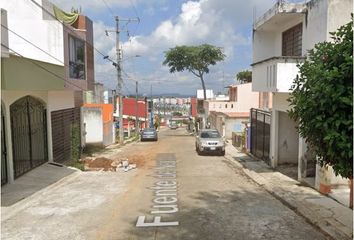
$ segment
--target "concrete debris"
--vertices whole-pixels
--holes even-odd
[[[125,158],[123,159],[116,159],[114,160],[102,157],[100,158],[87,158],[84,160],[85,166],[85,170],[88,171],[113,171],[113,172],[117,171],[117,168],[122,168],[126,172],[133,169],[137,168],[136,164],[129,164],[129,160]]]

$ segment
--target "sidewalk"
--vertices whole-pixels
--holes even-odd
[[[321,194],[315,190],[309,187],[302,186],[301,183],[278,172],[273,171],[267,164],[262,161],[256,160],[245,154],[238,151],[235,147],[228,143],[226,147],[226,158],[239,167],[243,168],[243,172],[254,181],[265,189],[276,198],[291,209],[293,210],[336,240],[345,239],[353,239],[353,212],[350,208],[346,207],[332,199]]]
[[[4,221],[32,204],[39,199],[50,190],[57,188],[68,181],[77,177],[82,172],[79,170],[64,166],[47,163],[42,165],[18,178],[14,183],[5,185],[1,189],[1,221]]]

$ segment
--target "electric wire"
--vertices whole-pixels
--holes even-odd
[[[7,46],[2,43],[1,42],[1,46],[5,47],[6,48],[10,51],[14,53],[26,61],[31,63],[37,67],[60,79],[64,81],[64,82],[73,86],[83,91],[87,91],[87,90],[71,82],[54,72],[41,65],[34,60],[27,58],[22,55],[8,46]],[[93,93],[95,92],[92,92],[92,95],[96,97],[98,97],[99,96]]]
[[[114,16],[114,14],[111,8],[105,0],[102,0],[104,4],[105,4],[107,8],[110,12],[113,18]]]
[[[102,53],[101,51],[96,48],[86,40],[85,39],[78,36],[77,37],[77,32],[73,29],[62,22],[61,22],[50,12],[41,5],[34,0],[30,0],[33,4],[40,8],[53,18],[55,20],[62,24],[64,28],[68,29],[70,32],[75,33],[75,37],[76,37],[83,41],[88,45],[92,47],[95,51],[104,57],[108,56],[107,55]]]

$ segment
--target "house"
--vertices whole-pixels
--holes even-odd
[[[307,51],[313,48],[316,43],[331,40],[329,32],[335,31],[340,26],[350,21],[353,0],[312,0],[305,3],[288,3],[284,1],[278,1],[273,7],[254,22],[253,27],[253,39],[252,90],[263,94],[267,93],[272,95],[270,125],[270,138],[269,161],[272,168],[284,164],[292,164],[297,166],[297,179],[306,180],[320,190],[320,179],[323,172],[316,163],[315,157],[311,155],[311,150],[306,145],[305,140],[300,137],[296,130],[297,123],[290,119],[287,113],[290,107],[287,101],[293,81],[298,73],[298,66],[306,57]],[[330,177],[332,185],[346,182],[334,176],[330,168],[325,175]]]
[[[193,117],[191,118],[195,118],[197,115],[197,98],[195,97],[191,97],[190,104],[190,115]]]
[[[2,126],[1,130],[2,140],[2,184],[11,183],[17,178],[36,167],[46,162],[62,162],[71,159],[73,153],[80,154],[80,135],[81,127],[80,110],[83,100],[83,91],[92,90],[94,80],[93,57],[93,32],[91,20],[85,16],[77,14],[72,14],[72,23],[64,23],[58,20],[55,13],[62,11],[46,0],[36,1],[15,0],[13,1],[0,1],[2,27],[1,32],[2,41],[1,62],[1,102]],[[72,138],[75,134],[78,138]]]
[[[148,114],[147,103],[144,99],[138,99],[136,102],[136,98],[123,98],[123,126],[126,131],[128,128],[128,124],[131,128],[135,129],[136,123],[136,119],[140,120],[139,121],[139,128],[143,128],[147,127],[147,124],[149,120],[148,118]],[[119,115],[118,113],[118,109],[114,115],[117,119]]]
[[[211,126],[217,129],[224,136],[228,139],[231,139],[232,135],[232,132],[242,132],[245,127],[245,123],[249,122],[250,113],[250,109],[253,108],[258,107],[259,95],[257,92],[252,92],[252,83],[246,83],[244,84],[232,85],[228,86],[229,90],[229,95],[227,96],[211,99],[204,101],[204,107],[205,111],[208,116]]]

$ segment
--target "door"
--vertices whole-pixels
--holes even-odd
[[[11,128],[13,148],[14,176],[16,178],[22,175],[32,169],[48,161],[47,147],[46,116],[46,110],[42,102],[30,96],[26,96],[18,100],[10,106],[11,122]]]

